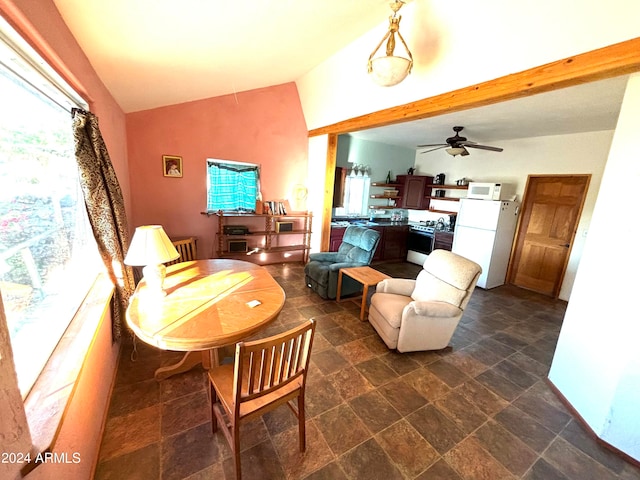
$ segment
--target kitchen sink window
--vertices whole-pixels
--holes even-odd
[[[369,193],[371,180],[369,176],[369,171],[368,167],[354,165],[351,169],[345,180],[344,207],[336,209],[335,216],[354,216],[367,215]]]

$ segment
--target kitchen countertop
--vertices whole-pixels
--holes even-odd
[[[407,220],[398,222],[399,221],[394,222],[389,219],[374,219],[372,222],[367,219],[354,219],[352,220],[332,220],[331,227],[338,228],[343,228],[352,225],[367,227],[373,227],[378,226],[382,227],[395,226],[408,226],[409,224]]]

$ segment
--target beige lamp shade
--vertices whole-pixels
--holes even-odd
[[[135,266],[158,265],[177,259],[180,255],[163,229],[162,225],[149,225],[137,227],[124,261],[125,264]]]
[[[371,59],[371,72],[372,78],[379,86],[393,86],[403,81],[407,76],[411,69],[411,61],[406,58],[395,56],[382,56]]]

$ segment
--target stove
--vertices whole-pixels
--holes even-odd
[[[408,225],[410,225],[410,231],[434,234],[436,227],[436,221],[424,221],[422,222],[412,222]]]

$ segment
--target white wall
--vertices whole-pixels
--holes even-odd
[[[591,181],[566,273],[559,296],[565,300],[569,298],[584,246],[598,192],[599,187],[614,131],[600,131],[576,134],[540,137],[503,141],[490,142],[505,149],[502,153],[470,149],[471,155],[463,157],[452,157],[443,150],[422,154],[416,153],[416,163],[417,173],[427,175],[445,173],[446,177],[445,183],[450,184],[463,177],[477,181],[487,181],[513,184],[520,203],[522,199],[528,174],[592,174]],[[457,210],[457,203],[432,201],[434,207],[452,210]]]
[[[380,25],[311,71],[296,82],[308,128],[313,129],[364,114],[461,88],[640,36],[640,3],[627,0],[611,0],[607,2],[596,0],[542,0],[524,3],[505,0],[463,0],[453,3],[448,0],[415,0],[402,8],[400,29],[414,56],[414,70],[405,81],[394,87],[378,87],[367,77],[367,58],[387,31],[388,19],[381,19]]]
[[[629,81],[601,184],[600,191],[590,224],[589,232],[550,371],[549,378],[596,433],[604,440],[634,458],[640,460],[640,416],[637,409],[640,404],[640,349],[638,345],[640,330],[636,301],[638,295],[637,274],[640,270],[640,256],[637,245],[640,237],[640,224],[635,207],[638,201],[634,186],[640,183],[640,143],[637,138],[640,127],[640,74],[635,74]]]

